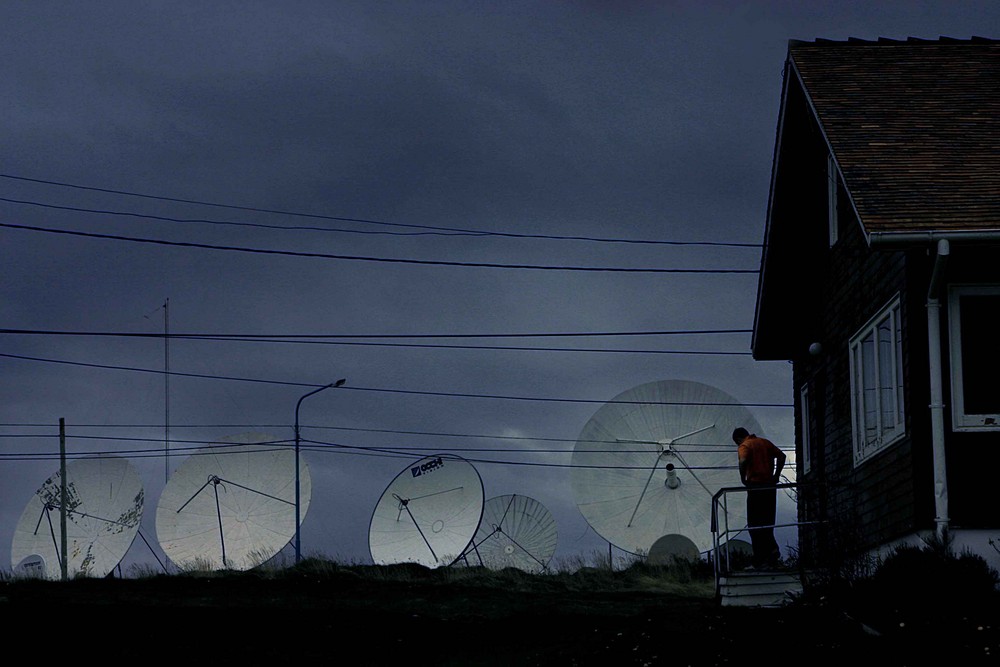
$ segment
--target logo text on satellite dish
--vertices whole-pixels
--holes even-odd
[[[439,457],[421,465],[412,467],[411,472],[413,477],[419,476],[423,474],[431,472],[443,466],[443,461],[441,457]]]

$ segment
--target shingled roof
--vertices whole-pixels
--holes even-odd
[[[971,232],[1000,230],[1000,41],[986,38],[922,40],[789,41],[788,57],[792,72],[798,77],[835,157],[862,224],[867,234],[892,234],[914,232]]]

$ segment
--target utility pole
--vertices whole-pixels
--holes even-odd
[[[59,421],[60,443],[60,531],[61,537],[60,541],[61,547],[60,568],[61,580],[66,581],[68,577],[67,510],[66,452],[65,439],[65,419],[61,417]]]
[[[165,424],[165,437],[164,441],[165,445],[165,483],[169,481],[170,465],[169,459],[170,453],[170,393],[169,382],[170,378],[169,369],[169,298],[167,298],[163,306],[164,312],[164,370]]]

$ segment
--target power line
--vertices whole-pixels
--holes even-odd
[[[239,336],[218,336],[110,333],[66,332],[48,332],[0,329],[0,334],[29,335],[67,335],[80,336],[153,338],[229,342],[312,345],[356,346],[401,348],[512,351],[639,354],[726,356],[751,356],[751,351],[697,350],[667,350],[599,348],[484,345],[383,342],[365,342],[334,340],[306,340],[297,338],[288,340],[273,337]]]
[[[0,357],[28,361],[68,365],[82,367],[160,374],[168,373],[173,376],[209,379],[239,381],[301,387],[310,387],[314,388],[322,386],[308,383],[282,381],[254,378],[247,378],[190,373],[133,367],[101,364],[16,355],[0,353]]]
[[[96,209],[58,205],[40,202],[0,197],[0,201],[11,203],[68,211],[112,216],[133,217],[151,220],[189,224],[200,224],[243,227],[289,231],[311,231],[333,233],[346,233],[368,235],[415,236],[433,235],[440,236],[480,236],[489,235],[484,233],[431,231],[415,232],[404,232],[384,230],[362,230],[294,225],[294,226],[247,222],[191,218],[183,218],[141,213],[101,209]]]
[[[200,338],[190,337],[186,340],[206,340],[284,344],[312,344],[342,346],[355,346],[432,349],[452,349],[508,351],[560,352],[638,354],[683,355],[731,356],[750,356],[752,352],[726,351],[689,350],[608,349],[602,348],[502,346],[476,345],[402,343],[352,342],[338,341],[302,341],[268,340]]]
[[[189,333],[111,332],[27,329],[0,329],[0,333],[52,335],[109,336],[160,338],[167,336],[173,338],[191,337],[196,338],[208,337],[213,338],[235,339],[239,338],[252,339],[283,338],[296,339],[300,338],[319,339],[355,339],[470,338],[532,338],[555,337],[615,337],[681,335],[732,334],[752,334],[752,329],[655,330],[649,331],[626,331],[608,332],[604,331],[580,332],[465,333],[345,334],[259,334]]]
[[[236,205],[155,195],[31,178],[9,174],[0,174],[0,178],[134,197],[147,199],[212,207],[334,221],[429,230],[437,232],[448,232],[453,235],[489,236],[513,238],[583,241],[604,243],[734,247],[761,248],[762,244],[715,242],[694,242],[650,240],[531,234],[474,230],[459,228],[387,222],[369,219],[338,216]],[[91,211],[89,212],[125,215],[139,215],[139,214]],[[12,200],[4,200],[16,203],[35,204],[31,202]],[[242,223],[221,222],[218,224],[240,224]],[[41,206],[59,207],[43,204],[36,204]],[[88,209],[69,209],[85,211]],[[154,216],[140,216],[153,218]]]
[[[302,425],[302,429],[327,430],[398,435],[420,436],[525,442],[612,444],[618,443],[614,440],[542,437],[544,436],[519,436],[431,431],[315,425]],[[288,429],[293,427],[289,424],[171,424],[173,428],[202,429],[214,428],[225,429]],[[88,424],[73,423],[72,429],[88,428],[111,429],[120,428],[143,429],[163,429],[163,424]],[[74,433],[72,437],[76,439],[93,439],[161,442],[161,438],[136,438],[112,436],[87,436]],[[54,428],[52,423],[0,423],[0,428]],[[56,437],[58,433],[36,434],[0,434],[0,438],[10,437],[23,438],[43,438]],[[180,443],[213,442],[217,441],[179,440]],[[716,447],[715,443],[692,443],[706,447]],[[532,449],[527,451],[535,452],[544,450]]]
[[[435,391],[394,389],[345,385],[340,390],[359,392],[390,393],[412,395],[521,401],[596,404],[614,403],[640,405],[688,405],[721,406],[732,405],[727,403],[681,402],[643,401],[626,401],[591,399],[581,399],[550,397],[535,397],[511,395],[466,393]],[[15,355],[0,352],[0,358],[8,358],[28,361],[59,364],[93,368],[160,374],[168,372],[163,370],[101,364]],[[301,387],[319,388],[325,385],[307,383],[227,376],[168,371],[170,375],[174,376],[221,380],[239,381]],[[788,404],[758,403],[740,403],[747,407],[792,407]]]
[[[678,274],[758,274],[760,269],[697,269],[609,267],[542,265],[452,261],[440,260],[423,260],[408,258],[393,258],[370,256],[358,256],[270,249],[173,241],[77,231],[0,222],[0,227],[30,231],[98,239],[123,241],[136,243],[246,253],[348,261],[357,261],[432,266],[449,266],[454,267],[587,272]]]
[[[412,451],[408,451],[404,448],[354,445],[308,440],[304,448],[310,451],[321,453],[336,453],[414,459],[414,451],[439,451],[432,448],[416,448]],[[487,464],[574,469],[628,470],[649,470],[649,465],[603,465],[488,459],[463,456],[469,462]],[[96,459],[116,458],[127,454],[129,458],[157,458],[165,456],[162,449],[146,449],[142,450],[74,452],[65,456],[71,459]],[[46,461],[59,459],[62,454],[54,453],[22,453],[0,454],[0,462]],[[193,456],[210,455],[226,455],[240,452],[229,452],[224,450],[244,446],[240,444],[225,444],[217,443],[205,448],[179,448]],[[274,446],[260,451],[280,451],[291,446],[285,441],[274,441],[253,444]],[[691,470],[708,470],[735,469],[737,464],[720,466],[687,466]]]
[[[390,448],[397,451],[455,452],[474,452],[505,453],[515,455],[574,454],[576,448],[536,448],[514,449],[507,447],[443,447],[439,445],[395,445]],[[104,442],[137,442],[162,443],[162,439],[149,437],[89,435],[71,434],[70,440],[96,440]],[[675,446],[675,450],[681,453],[694,453],[717,452],[721,449],[736,451],[731,445],[721,445],[717,443],[688,442],[682,446]],[[180,451],[195,450],[205,446],[224,445],[217,440],[208,440],[174,439],[170,444],[197,445],[196,447],[179,447],[170,451]],[[586,449],[585,454],[603,453],[626,454],[654,454],[658,453],[648,447],[643,449],[631,449],[619,447],[611,449]],[[0,439],[35,440],[51,440],[54,436],[50,434],[2,434]],[[582,440],[578,442],[612,445],[621,444],[614,440]],[[130,450],[112,450],[116,453],[163,451],[163,446],[152,449]],[[257,444],[289,444],[289,440],[275,440]],[[300,439],[304,443],[330,444],[323,441]],[[0,458],[19,455],[15,454],[0,453]],[[626,444],[632,445],[637,444],[630,442]],[[568,440],[562,442],[574,442]]]

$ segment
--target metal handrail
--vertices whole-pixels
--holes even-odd
[[[729,543],[730,537],[748,530],[747,526],[731,529],[728,524],[728,494],[733,492],[746,493],[752,489],[741,486],[739,487],[723,487],[714,494],[712,500],[711,523],[711,529],[713,536],[713,567],[717,593],[719,589],[720,579],[722,575],[720,553],[721,538],[725,536],[725,555],[727,566],[729,562]],[[757,486],[753,489],[778,489],[797,488],[801,485],[796,482],[793,483],[781,483],[769,486]],[[776,524],[761,527],[777,528],[806,525],[819,522],[797,522]],[[723,510],[724,526],[720,529],[719,510]]]

